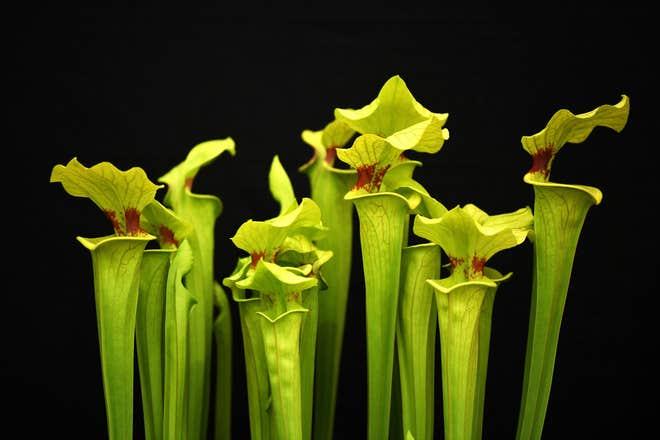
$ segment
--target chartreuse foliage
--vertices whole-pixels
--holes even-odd
[[[214,439],[219,440],[232,438],[230,421],[231,413],[232,385],[232,367],[233,339],[231,311],[230,304],[223,288],[215,281],[214,286],[214,298],[217,311],[213,326],[216,351],[216,373],[215,406],[214,418],[215,422]]]
[[[549,398],[561,321],[577,243],[588,209],[603,198],[598,188],[550,182],[550,174],[556,153],[567,143],[582,143],[596,126],[622,131],[627,121],[630,103],[625,95],[616,105],[605,105],[578,116],[564,109],[556,113],[542,132],[522,138],[523,147],[532,157],[532,166],[524,179],[535,191],[534,218],[529,208],[491,217],[471,203],[448,210],[412,177],[420,162],[408,159],[408,151],[436,154],[450,135],[444,126],[448,115],[427,110],[413,96],[400,76],[389,78],[373,101],[360,109],[334,109],[334,119],[319,131],[304,130],[302,140],[313,148],[313,158],[299,169],[309,177],[312,198],[296,198],[290,179],[276,155],[268,177],[271,195],[280,204],[277,216],[265,221],[247,220],[230,240],[246,254],[222,283],[230,289],[239,314],[245,360],[251,439],[256,440],[330,440],[333,436],[340,362],[352,262],[353,206],[357,209],[365,287],[368,397],[367,436],[370,440],[396,439],[427,440],[434,438],[434,408],[436,327],[440,332],[444,428],[446,440],[481,439],[493,306],[497,287],[509,277],[485,265],[495,253],[521,244],[528,237],[534,241],[533,281],[528,341],[517,439],[540,439]],[[75,159],[53,168],[50,182],[60,182],[68,194],[91,199],[109,220],[115,233],[97,238],[77,238],[92,254],[96,311],[109,437],[113,440],[133,439],[133,352],[137,350],[146,439],[206,440],[214,384],[214,439],[231,439],[232,353],[231,302],[214,278],[215,222],[223,207],[218,197],[192,193],[195,175],[225,152],[236,153],[232,138],[199,143],[181,163],[158,180],[168,186],[163,205],[154,199],[158,188],[139,167],[121,171],[105,161],[88,169]],[[431,243],[408,245],[409,221],[415,213],[413,232]],[[449,275],[441,278],[441,249],[447,255]],[[211,375],[213,339],[215,343],[215,379]],[[340,169],[337,159],[350,166]]]
[[[401,285],[396,337],[401,385],[402,432],[392,434],[411,434],[416,440],[433,439],[434,413],[435,358],[437,316],[433,290],[426,280],[440,278],[440,248],[433,243],[405,247],[402,254],[401,277]]]
[[[497,252],[518,245],[524,241],[532,225],[532,216],[529,208],[524,208],[512,213],[490,216],[472,204],[461,207],[456,207],[440,217],[432,219],[417,215],[414,225],[414,233],[440,246],[446,253],[450,261],[451,273],[447,278],[426,280],[436,292],[440,336],[445,436],[448,440],[481,439],[483,411],[492,311],[495,292],[499,283],[511,275],[504,276],[484,265]]]
[[[185,276],[192,270],[193,262],[192,250],[186,239],[181,245],[178,251],[172,260],[170,270],[168,274],[165,310],[166,319],[164,332],[165,346],[165,363],[163,433],[166,439],[183,439],[190,428],[188,400],[190,397],[189,378],[191,365],[187,356],[189,344],[194,343],[189,333],[191,312],[197,305],[196,300],[184,283]]]
[[[165,305],[168,275],[170,268],[172,255],[176,253],[176,248],[170,249],[151,249],[144,252],[140,273],[137,316],[136,325],[136,339],[141,392],[145,426],[145,437],[149,440],[163,438],[165,351],[164,327],[165,323]]]
[[[192,231],[192,227],[180,219],[171,211],[155,200],[144,208],[141,225],[143,229],[158,238],[160,249],[149,249],[144,252],[140,276],[136,328],[136,336],[138,359],[146,439],[156,439],[170,438],[174,434],[168,429],[164,433],[163,428],[180,427],[184,421],[175,419],[176,412],[167,416],[167,427],[164,423],[165,412],[185,401],[184,382],[178,383],[178,376],[172,372],[181,371],[182,378],[186,367],[185,350],[182,357],[177,355],[175,344],[185,343],[185,333],[177,337],[177,329],[185,326],[188,320],[189,302],[189,294],[181,284],[180,278],[190,269],[192,262],[189,247],[183,241]],[[176,304],[168,302],[179,297],[183,299],[184,313],[176,314]]]
[[[549,398],[560,329],[575,253],[580,233],[589,208],[602,202],[602,192],[598,189],[590,186],[561,184],[550,181],[550,172],[556,153],[567,143],[582,143],[596,126],[608,127],[618,132],[624,128],[629,115],[629,100],[625,95],[616,105],[603,105],[590,112],[576,115],[567,110],[560,110],[554,114],[544,129],[535,135],[522,137],[523,148],[533,157],[532,167],[524,177],[524,181],[533,186],[535,194],[534,211],[535,218],[534,261],[534,279],[522,398],[517,434],[517,438],[523,440],[541,438]]]
[[[324,274],[328,287],[327,291],[318,297],[319,303],[318,331],[316,353],[316,367],[313,412],[313,438],[320,440],[331,440],[333,436],[334,417],[347,301],[349,290],[352,255],[353,223],[353,210],[352,203],[343,197],[356,182],[356,170],[341,169],[334,167],[336,156],[336,149],[344,147],[355,133],[346,123],[334,120],[318,131],[304,130],[301,138],[314,149],[314,156],[309,162],[300,168],[309,178],[311,190],[311,197],[318,205],[321,211],[323,224],[328,228],[327,235],[315,242],[320,248],[332,251],[334,257],[324,265]]]
[[[387,81],[374,101],[359,110],[335,109],[335,117],[360,134],[349,149],[336,149],[337,156],[357,172],[356,184],[344,197],[354,203],[358,212],[366,292],[368,404],[368,438],[373,440],[387,438],[389,429],[395,334],[399,296],[402,247],[406,245],[409,213],[414,210],[420,210],[427,215],[435,215],[445,211],[444,207],[430,197],[420,185],[411,178],[412,171],[403,155],[407,150],[429,153],[438,152],[448,137],[448,132],[443,126],[448,115],[435,113],[426,109],[416,101],[400,77],[396,76]],[[403,171],[394,171],[400,166]]]
[[[213,317],[214,303],[219,305],[228,303],[217,299],[213,270],[214,240],[215,221],[222,211],[221,200],[214,196],[197,194],[192,192],[195,177],[201,168],[210,164],[225,151],[235,155],[235,143],[230,137],[222,140],[207,141],[196,146],[190,151],[185,160],[158,180],[168,185],[168,190],[165,196],[165,203],[184,221],[190,224],[193,229],[187,239],[194,263],[185,277],[185,284],[195,303],[189,317],[189,343],[187,347],[188,364],[186,382],[187,380],[186,439],[205,439],[208,425],[209,402],[211,379],[211,342],[213,335],[214,324]],[[231,346],[219,347],[218,357],[224,359],[219,371],[231,367]],[[215,422],[228,425],[231,420],[230,408],[226,405],[215,405],[228,411]],[[230,426],[216,427],[216,432],[224,432],[229,436]],[[217,381],[217,387],[226,390],[230,388],[230,384]],[[230,381],[231,375],[223,372],[221,380]],[[220,314],[229,320],[229,314],[220,310]],[[218,396],[226,396],[226,391],[218,394]],[[225,345],[228,341],[224,335]]]
[[[289,180],[277,157],[272,162],[269,181],[272,194],[280,204],[280,215],[264,222],[249,220],[239,227],[232,240],[238,248],[248,253],[250,257],[242,258],[233,274],[224,280],[224,284],[232,289],[234,298],[239,304],[246,362],[251,431],[252,439],[311,439],[314,363],[318,317],[318,287],[325,284],[320,272],[322,266],[333,254],[329,251],[321,251],[312,243],[325,235],[326,229],[322,224],[320,208],[310,199],[304,199],[298,205]]]
[[[133,388],[135,327],[138,302],[138,285],[143,252],[148,241],[156,238],[143,230],[140,225],[140,217],[143,209],[153,201],[158,186],[150,181],[142,169],[136,167],[122,172],[106,161],[89,168],[85,167],[74,158],[66,166],[56,165],[52,171],[50,182],[60,182],[67,193],[77,197],[87,197],[97,205],[111,221],[115,234],[98,238],[77,237],[78,241],[91,252],[94,277],[95,300],[109,439],[133,439]]]

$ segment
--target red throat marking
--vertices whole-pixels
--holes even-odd
[[[161,238],[162,241],[167,244],[171,244],[178,247],[179,243],[175,238],[173,231],[164,225],[161,225],[159,229],[159,234]]]
[[[121,226],[117,218],[115,211],[111,210],[103,210],[103,211],[106,216],[110,221],[112,224],[114,230],[117,235],[123,235],[123,230],[122,232]]]
[[[254,268],[255,268],[259,260],[263,259],[265,255],[265,251],[261,251],[263,252],[256,252],[251,254],[251,267]]]
[[[140,217],[140,211],[134,208],[127,208],[125,212],[125,217],[127,234],[133,236],[138,235],[142,230],[139,223]]]
[[[486,263],[486,259],[484,258],[480,258],[475,255],[472,259],[471,264],[473,272],[476,274],[482,275],[483,274]]]
[[[360,189],[369,186],[374,174],[375,169],[375,165],[364,165],[356,169],[358,174],[357,181],[355,185],[355,189]]]
[[[380,189],[384,176],[390,167],[390,165],[388,165],[383,168],[379,170],[375,173],[374,179],[372,185],[372,189],[374,189],[377,191]]]
[[[384,176],[391,165],[388,165],[377,170],[375,164],[370,165],[366,165],[356,168],[358,174],[357,181],[354,187],[355,191],[363,188],[370,192],[378,191],[380,189]]]
[[[453,270],[465,261],[463,260],[465,259],[449,256],[448,257],[450,261],[450,265],[452,269]]]
[[[532,159],[533,161],[532,166],[529,171],[529,173],[540,173],[547,177],[550,171],[549,168],[550,162],[554,156],[555,152],[554,150],[554,146],[551,144],[546,147],[540,149],[533,155]]]
[[[194,183],[194,177],[188,177],[187,179],[186,177],[184,184],[185,188],[191,191],[192,191],[193,181]]]
[[[336,158],[336,148],[338,147],[332,146],[331,146],[326,149],[325,163],[329,165],[333,165]]]

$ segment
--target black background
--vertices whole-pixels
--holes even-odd
[[[598,128],[584,144],[566,146],[554,164],[553,181],[595,185],[604,191],[604,203],[592,209],[582,233],[566,308],[544,438],[599,438],[627,432],[626,437],[639,437],[652,422],[657,348],[653,299],[657,293],[656,215],[650,211],[657,199],[656,141],[651,137],[651,61],[658,53],[648,41],[654,33],[648,12],[627,1],[615,6],[555,3],[523,8],[447,4],[369,7],[331,2],[316,6],[208,6],[195,9],[159,6],[120,9],[96,6],[31,6],[4,16],[10,35],[7,91],[10,137],[4,148],[9,154],[5,212],[6,254],[11,261],[3,304],[3,346],[0,368],[4,399],[12,408],[7,420],[29,439],[43,433],[70,438],[104,438],[105,420],[89,254],[74,239],[75,235],[98,236],[110,232],[109,224],[90,202],[66,196],[60,185],[47,184],[51,167],[75,157],[88,166],[107,159],[123,169],[141,165],[154,180],[183,159],[189,148],[204,140],[232,136],[238,145],[236,158],[223,157],[199,174],[195,191],[220,195],[226,208],[217,225],[216,273],[219,280],[230,273],[238,254],[228,239],[247,218],[266,219],[277,213],[267,189],[267,173],[273,154],[279,154],[300,198],[309,193],[306,177],[295,170],[312,155],[299,138],[303,128],[320,129],[331,119],[333,107],[359,107],[371,101],[387,78],[398,72],[421,103],[435,112],[448,112],[451,137],[438,155],[427,157],[415,176],[447,207],[472,202],[493,214],[533,204],[532,191],[521,179],[531,162],[519,143],[520,135],[537,133],[559,107],[580,113],[617,100],[623,92],[632,98],[629,124],[621,134]],[[527,244],[496,256],[490,264],[502,271],[515,271],[514,279],[500,288],[495,305],[484,427],[484,438],[513,439],[519,403],[529,305],[531,246]],[[364,438],[366,422],[364,299],[359,246],[357,241],[337,411],[336,438]],[[236,330],[234,438],[247,438],[248,422],[240,336]],[[437,399],[436,437],[442,437],[441,403]],[[141,438],[140,411],[136,408],[136,438]]]

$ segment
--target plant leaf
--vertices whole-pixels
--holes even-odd
[[[269,188],[274,199],[280,203],[280,211],[279,215],[283,215],[298,206],[291,182],[277,155],[273,158],[269,174]]]
[[[141,168],[134,167],[126,171],[121,171],[109,162],[103,162],[88,168],[74,158],[65,165],[56,165],[51,172],[50,182],[60,182],[68,194],[78,197],[85,197],[91,200],[103,211],[112,223],[116,234],[122,236],[126,235],[133,236],[144,234],[140,227],[140,215],[144,207],[152,201],[159,186],[152,183]]]
[[[332,440],[334,432],[334,421],[338,380],[344,334],[345,313],[350,282],[353,232],[353,202],[343,199],[346,192],[355,184],[356,170],[331,168],[324,159],[316,155],[310,162],[301,168],[309,178],[312,198],[318,205],[322,214],[323,224],[329,228],[327,234],[315,242],[318,248],[333,252],[334,257],[329,260],[318,275],[320,291],[327,285],[327,291],[319,295],[318,320],[319,324],[316,345],[316,362],[314,384],[314,397],[313,410],[314,414],[312,438],[319,440]],[[337,147],[342,147],[343,143],[337,142]],[[318,146],[324,146],[319,138]]]
[[[523,242],[531,229],[533,219],[530,208],[523,208],[511,213],[489,216],[483,211],[473,205],[462,207],[457,206],[439,218],[431,219],[421,216],[416,216],[413,231],[417,235],[441,246],[450,259],[453,271],[458,277],[454,282],[477,279],[483,276],[485,264],[495,253],[515,246]]]
[[[321,225],[321,214],[317,204],[305,197],[299,206],[290,212],[267,221],[257,221],[249,220],[241,225],[235,235],[231,239],[235,246],[253,255],[254,263],[260,259],[272,260],[276,252],[283,243],[287,236],[298,234],[303,234],[312,239],[318,239],[324,234],[326,229]]]
[[[300,337],[300,363],[301,385],[302,416],[303,438],[312,439],[313,411],[314,387],[318,325],[319,303],[319,295],[317,286],[302,292],[303,298],[302,306],[308,311],[303,316]]]
[[[397,345],[401,384],[403,430],[409,433],[413,432],[419,440],[433,439],[434,411],[435,348],[437,321],[437,314],[433,296],[433,289],[424,280],[440,277],[440,247],[434,244],[424,244],[404,248],[402,253],[401,272],[401,288],[397,321]]]
[[[317,285],[317,280],[314,278],[307,277],[296,274],[287,268],[261,260],[257,265],[253,275],[236,283],[237,287],[245,290],[249,289],[261,292],[272,292],[284,297],[288,294],[305,290]]]
[[[259,318],[272,396],[272,404],[271,409],[275,423],[276,433],[272,438],[292,440],[302,440],[303,436],[300,358],[300,336],[303,316],[305,309],[300,308],[293,310],[289,310],[273,319],[264,313],[256,312]]]
[[[335,109],[335,116],[337,120],[345,122],[350,127],[361,134],[372,133],[384,138],[409,127],[435,117],[443,123],[448,118],[446,114],[433,113],[425,108],[415,100],[401,76],[395,75],[386,82],[381,89],[377,98],[363,108],[355,110],[351,109]]]
[[[426,281],[435,289],[441,340],[440,346],[441,352],[444,427],[446,439],[481,439],[483,412],[483,401],[485,393],[492,310],[495,293],[498,283],[507,278],[492,270],[486,268],[486,276],[481,279],[457,283],[450,278]],[[496,277],[495,281],[489,277]]]
[[[368,439],[388,439],[390,419],[390,408],[394,359],[395,337],[398,302],[402,246],[409,214],[409,206],[405,198],[395,193],[388,192],[360,196],[353,199],[358,212],[366,294],[367,331],[368,417]]]
[[[142,229],[151,234],[157,237],[160,245],[162,249],[175,248],[186,238],[191,234],[193,230],[192,225],[178,217],[173,211],[167,208],[155,199],[144,207],[141,225]]]
[[[77,237],[78,241],[91,252],[94,274],[95,300],[104,391],[109,438],[133,438],[134,345],[137,311],[140,267],[145,246],[154,237],[147,235],[138,237],[123,237],[111,236],[92,239]]]
[[[182,435],[192,428],[187,426],[189,418],[185,416],[188,404],[189,380],[191,372],[191,365],[188,359],[189,331],[189,323],[191,312],[196,306],[197,302],[184,283],[184,277],[191,271],[193,264],[193,256],[191,248],[187,240],[182,242],[172,260],[167,282],[165,313],[165,360],[163,432]]]
[[[245,358],[246,376],[248,399],[251,438],[255,440],[267,440],[271,439],[270,433],[274,422],[268,409],[270,405],[270,385],[261,329],[260,318],[257,313],[261,306],[261,299],[257,297],[251,298],[246,297],[245,291],[237,288],[234,283],[232,289],[232,297],[238,304],[239,313]],[[244,262],[238,264],[242,268],[249,268],[249,258],[243,258]],[[225,278],[222,283],[226,285],[233,283]],[[237,267],[236,273],[244,270]]]
[[[383,185],[382,187],[384,191],[394,190],[402,186],[418,186],[424,193],[428,194],[421,184],[420,184],[413,179],[413,174],[416,168],[422,166],[422,162],[408,159],[401,155],[388,171],[383,180]]]
[[[321,267],[332,258],[334,252],[330,251],[319,250],[313,242],[303,235],[297,235],[286,238],[277,255],[276,261],[279,265],[296,267],[306,265],[312,265],[312,273],[319,274]]]
[[[185,160],[173,168],[166,174],[157,180],[168,185],[168,189],[165,199],[166,204],[171,206],[177,211],[185,190],[192,191],[192,186],[195,178],[201,167],[208,165],[218,158],[225,151],[229,152],[232,156],[235,155],[235,144],[232,138],[229,137],[224,139],[207,141],[199,144],[190,150]]]
[[[244,257],[238,259],[237,264],[231,275],[223,279],[222,284],[226,287],[232,289],[232,293],[236,288],[236,283],[241,280],[245,277],[250,268],[250,257]]]
[[[549,182],[532,182],[535,195],[534,213],[535,221],[533,280],[529,328],[521,404],[516,439],[541,439],[551,388],[563,313],[567,297],[575,255],[581,230],[589,210],[596,202],[592,195],[577,185],[562,185]]]
[[[301,135],[304,142],[311,146],[315,152],[311,160],[300,168],[302,172],[314,163],[318,161],[324,164],[334,171],[348,171],[346,170],[339,170],[332,168],[336,155],[336,148],[344,147],[355,133],[355,131],[342,121],[334,120],[326,125],[323,129],[318,131],[304,130]]]
[[[379,192],[385,173],[397,162],[402,152],[395,148],[384,139],[376,135],[370,134],[360,136],[356,139],[351,148],[347,149],[337,149],[337,154],[338,158],[349,165],[357,171],[357,181],[353,190],[363,190],[369,192]]]
[[[195,342],[188,344],[188,357],[190,364],[190,371],[188,388],[187,431],[180,434],[187,438],[196,439],[202,437],[207,430],[210,403],[214,278],[215,232],[215,221],[221,212],[222,204],[219,198],[209,195],[193,194],[192,189],[194,179],[201,167],[210,164],[221,154],[226,151],[233,155],[235,151],[234,141],[230,138],[205,142],[194,147],[188,154],[185,160],[159,179],[169,186],[164,202],[174,210],[177,216],[193,225],[193,232],[186,241],[190,244],[195,263],[190,273],[186,275],[186,284],[197,303],[190,313],[189,324],[190,340]]]
[[[390,135],[386,139],[392,146],[402,151],[411,150],[426,153],[436,153],[443,147],[444,141],[449,139],[449,131],[443,127],[446,119],[441,119],[435,116],[431,116],[430,118],[405,128]]]
[[[290,230],[294,232],[302,228],[317,227],[321,226],[321,214],[320,210],[314,201],[308,198],[303,198],[300,204],[293,210],[283,215],[267,220],[268,223],[279,228],[290,228]]]
[[[355,133],[355,131],[349,125],[342,121],[335,120],[326,125],[322,132],[322,138],[321,138],[323,145],[327,148],[333,148],[341,147],[348,143],[348,142]]]
[[[230,239],[236,247],[245,251],[255,258],[255,265],[259,258],[272,259],[274,252],[285,240],[287,232],[285,228],[279,228],[262,221],[257,221],[249,220],[240,226],[235,235]]]
[[[628,97],[624,94],[621,99],[616,105],[603,105],[589,112],[576,115],[565,109],[561,109],[554,114],[544,129],[532,136],[523,136],[521,140],[523,147],[533,158],[533,164],[526,176],[530,181],[546,182],[549,180],[552,163],[559,150],[567,143],[581,143],[587,138],[594,128],[600,126],[607,127],[619,132],[625,127],[628,118],[630,105]]]
[[[171,258],[176,249],[159,249],[144,251],[140,271],[140,275],[136,329],[136,338],[139,372],[146,439],[151,440],[157,440],[162,438],[163,421],[164,341],[164,328],[167,281]]]
[[[225,292],[219,284],[215,283],[214,299],[218,313],[214,321],[214,336],[216,347],[216,363],[217,367],[216,374],[215,411],[214,423],[215,421],[214,439],[219,440],[227,440],[231,439],[231,423],[232,419],[231,414],[232,376],[232,323],[230,306]]]

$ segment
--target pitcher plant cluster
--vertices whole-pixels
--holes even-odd
[[[560,109],[539,133],[522,137],[522,147],[532,156],[532,166],[522,179],[534,189],[533,209],[524,206],[513,212],[490,215],[471,203],[449,209],[413,178],[420,161],[410,159],[411,152],[437,154],[448,140],[447,113],[435,113],[417,102],[400,76],[389,78],[373,101],[359,109],[336,108],[333,119],[321,131],[303,130],[301,139],[312,148],[313,158],[299,168],[309,177],[311,197],[297,197],[286,171],[275,155],[267,181],[280,210],[264,220],[246,220],[230,239],[244,254],[220,284],[214,268],[215,223],[223,208],[218,197],[193,193],[195,175],[224,152],[236,154],[232,138],[205,142],[193,148],[184,161],[153,183],[140,167],[122,171],[106,162],[87,168],[75,159],[53,168],[50,182],[59,182],[70,195],[91,199],[109,220],[115,233],[97,238],[77,238],[91,252],[100,353],[109,439],[133,439],[134,366],[136,352],[146,439],[206,439],[211,430],[215,439],[232,439],[232,396],[242,384],[232,383],[233,332],[240,332],[243,348],[251,439],[256,440],[332,440],[353,250],[353,206],[357,212],[366,302],[367,438],[373,440],[392,438],[421,440],[434,439],[434,417],[442,413],[445,439],[481,439],[482,433],[490,335],[496,291],[513,275],[488,266],[491,256],[529,241],[533,247],[530,319],[516,439],[541,439],[550,393],[561,324],[578,239],[589,208],[602,202],[602,191],[590,186],[551,182],[550,176],[555,157],[564,145],[584,142],[596,126],[622,131],[628,119],[629,98],[579,115]],[[342,363],[349,368],[361,371],[362,359],[350,359]],[[442,408],[433,401],[437,381],[442,387]],[[435,348],[438,331],[441,358],[436,372]],[[167,190],[161,204],[155,195],[165,185]]]

